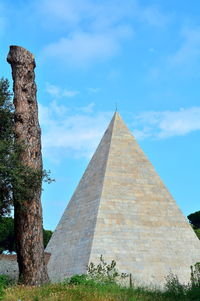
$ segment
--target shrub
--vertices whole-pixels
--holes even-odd
[[[113,259],[111,263],[112,264],[107,264],[103,258],[102,254],[100,257],[100,261],[98,265],[95,265],[95,264],[91,262],[88,266],[87,269],[88,277],[98,282],[105,283],[116,283],[120,280],[125,278],[129,276],[128,275],[124,273],[122,273],[120,274],[118,270],[116,268],[116,263]]]
[[[196,301],[200,301],[200,264],[199,262],[192,266],[191,267],[191,276],[190,281],[187,286],[180,283],[177,276],[172,274],[166,277],[166,281],[167,281],[165,286],[166,290],[165,293],[169,296],[175,298],[174,300],[179,300]]]
[[[186,300],[193,301],[199,301],[200,299],[200,287],[193,287],[189,290],[188,290],[187,294],[187,298],[189,298]]]
[[[178,278],[177,275],[175,275],[171,273],[166,278],[166,282],[165,286],[166,292],[168,295],[178,296],[182,296],[185,295],[187,288],[188,287],[180,283]]]
[[[81,284],[85,285],[83,284],[86,284],[87,280],[87,275],[84,274],[80,275],[76,274],[78,275],[73,275],[69,280],[69,284],[77,285]]]
[[[101,255],[99,264],[95,265],[95,264],[91,262],[88,266],[87,269],[87,274],[78,275],[73,275],[70,279],[66,279],[63,283],[64,285],[69,284],[77,285],[81,285],[96,286],[108,284],[115,284],[119,283],[119,279],[123,279],[129,276],[124,273],[120,274],[116,268],[116,263],[113,259],[111,263],[112,264],[107,264],[104,260],[102,255]]]
[[[200,262],[198,262],[193,266],[191,266],[191,286],[194,287],[200,288]]]

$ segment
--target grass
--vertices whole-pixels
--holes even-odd
[[[55,284],[53,285],[47,285],[40,288],[17,286],[11,287],[6,289],[5,294],[2,300],[7,301],[16,301],[20,299],[22,301],[67,301],[77,301],[81,300],[88,301],[122,301],[133,301],[137,300],[146,301],[155,300],[153,296],[151,297],[140,292],[139,294],[132,289],[121,288],[118,286],[107,285],[93,287],[95,286],[75,285],[69,285]],[[163,299],[156,299],[161,300]]]
[[[174,292],[169,290],[165,292],[163,292],[156,290],[150,290],[142,288],[124,288],[112,283],[108,284],[89,284],[91,285],[80,284],[76,285],[72,284],[61,283],[59,284],[50,284],[40,287],[27,287],[16,285],[5,288],[4,295],[2,298],[3,301],[53,301],[98,301],[200,301],[200,290],[199,288],[188,290],[186,294],[182,292]]]
[[[118,274],[115,268],[115,262],[113,261],[111,265],[107,265],[102,258],[100,263],[96,268],[95,265],[90,265],[89,275],[75,275],[68,279],[63,283],[49,284],[39,287],[30,287],[13,284],[8,277],[4,275],[0,275],[0,300],[7,301],[200,301],[200,262],[191,267],[191,279],[188,285],[181,284],[177,276],[172,274],[167,276],[165,290],[159,290],[154,288],[134,287],[128,287],[120,286],[116,281]],[[115,272],[110,274],[109,274],[111,270]]]

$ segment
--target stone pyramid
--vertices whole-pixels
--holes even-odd
[[[116,111],[100,143],[74,193],[45,251],[52,253],[47,267],[51,281],[58,281],[75,274],[86,273],[86,266],[91,262],[98,263],[101,253],[105,260],[110,263],[112,259],[116,260],[119,272],[131,273],[136,282],[142,284],[161,284],[165,282],[165,277],[171,272],[177,275],[182,282],[189,281],[190,265],[200,261],[200,243],[193,231],[160,178],[117,112]]]

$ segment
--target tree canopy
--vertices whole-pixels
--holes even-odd
[[[24,146],[15,143],[14,128],[14,110],[11,98],[12,98],[12,94],[9,89],[9,80],[2,78],[0,80],[0,217],[9,215],[11,209],[13,205],[13,190],[15,194],[15,198],[19,199],[23,202],[24,200],[28,199],[30,194],[36,189],[42,178],[46,182],[50,183],[55,180],[51,179],[49,175],[50,171],[42,170],[42,175],[41,172],[35,171],[29,167],[21,164],[20,155],[21,150]]]
[[[14,221],[12,217],[0,217],[0,254],[6,251],[10,253],[12,253],[13,251],[17,251],[15,249],[14,228]]]
[[[13,205],[13,191],[17,197],[22,201],[26,199],[31,191],[38,185],[37,182],[40,181],[41,176],[33,172],[32,169],[21,164],[20,156],[19,155],[22,147],[24,146],[15,143],[14,126],[14,110],[13,105],[11,100],[12,94],[9,89],[9,80],[2,78],[0,80],[0,217],[9,215],[11,209]]]
[[[0,217],[0,254],[4,252],[5,251],[10,252],[8,253],[16,252],[15,240],[14,235],[14,219],[11,217]],[[43,229],[43,237],[44,247],[45,249],[51,237],[53,232],[52,231]]]
[[[189,215],[187,217],[195,232],[198,238],[200,239],[200,211],[199,211],[192,213]]]
[[[199,228],[200,228],[200,211],[197,211],[193,213],[187,216],[187,217],[189,221],[194,227]]]
[[[10,213],[10,209],[12,204],[12,190],[11,186],[12,179],[11,181],[13,171],[12,166],[13,168],[14,150],[14,134],[13,130],[14,118],[13,107],[11,101],[11,94],[9,90],[9,83],[7,79],[2,78],[0,81],[0,216],[4,216]]]

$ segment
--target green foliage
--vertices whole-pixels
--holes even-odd
[[[15,247],[14,230],[14,219],[11,217],[0,217],[0,254],[5,251],[8,251],[9,253],[14,252],[16,251]],[[44,247],[45,249],[51,237],[53,232],[52,231],[43,229],[43,235]]]
[[[77,285],[81,285],[79,284],[86,285],[88,281],[87,275],[84,274],[80,275],[76,274],[78,275],[74,275],[70,278],[68,283],[70,284]]]
[[[13,191],[16,199],[22,201],[29,199],[29,197],[39,184],[41,186],[42,173],[37,171],[32,170],[30,167],[22,165],[20,158],[20,154],[25,147],[22,145],[18,145],[15,143],[14,126],[14,113],[11,98],[12,95],[9,90],[9,84],[8,80],[2,78],[0,81],[0,216],[8,215],[13,204]]]
[[[15,283],[14,280],[7,275],[0,274],[0,287],[1,287],[5,288],[14,284]]]
[[[191,285],[192,287],[196,287],[200,289],[200,262],[198,262],[193,266],[191,266]]]
[[[125,279],[128,275],[119,273],[116,268],[116,263],[114,260],[110,263],[112,264],[107,264],[104,260],[102,255],[101,255],[99,264],[95,265],[94,263],[90,263],[87,268],[87,274],[77,275],[73,275],[70,279],[66,279],[64,282],[65,284],[76,285],[80,285],[91,286],[95,287],[107,285],[117,285],[117,281],[118,283],[120,279]]]
[[[12,164],[11,164],[14,147],[14,134],[13,130],[14,118],[13,109],[11,101],[11,94],[9,91],[9,84],[8,80],[2,78],[0,81],[0,216],[4,216],[10,213],[10,208],[12,204],[11,180],[10,175],[12,171]]]
[[[187,216],[188,219],[195,233],[199,240],[200,238],[200,211],[198,211],[196,212],[191,214]]]
[[[3,297],[5,293],[5,288],[13,285],[14,283],[14,282],[9,276],[5,275],[0,275],[0,300],[3,300]]]
[[[183,284],[180,283],[177,276],[172,274],[171,274],[166,278],[167,282],[166,283],[164,295],[167,297],[175,298],[171,300],[191,301],[200,301],[200,263],[197,263],[193,266],[191,266],[191,276],[190,281],[187,285]]]
[[[198,212],[195,212],[187,216],[187,219],[188,217],[190,223],[196,228],[200,228],[200,211],[196,211]]]
[[[58,283],[56,284],[50,284],[43,286],[39,287],[35,287],[13,286],[6,289],[3,301],[15,301],[19,300],[26,301],[24,300],[35,301],[67,301],[65,300],[76,301],[82,300],[87,301],[177,301],[199,301],[199,296],[198,291],[193,290],[187,293],[187,295],[173,295],[163,291],[154,289],[141,288],[129,288],[111,284],[105,284],[99,285],[97,284],[93,286],[81,284],[75,284]]]
[[[195,234],[197,235],[198,239],[200,239],[200,228],[198,229],[194,229]]]
[[[184,296],[186,291],[186,286],[182,285],[179,281],[178,277],[175,275],[171,273],[166,278],[166,283],[165,288],[168,295],[177,296]]]
[[[98,265],[96,265],[93,263],[92,262],[88,265],[87,270],[88,276],[89,278],[102,283],[115,283],[120,280],[125,278],[129,276],[128,275],[124,273],[120,274],[116,268],[116,263],[113,259],[111,263],[112,264],[107,264],[103,258],[102,254],[100,257],[100,261]]]
[[[179,281],[177,277],[171,274],[167,278],[167,282],[165,290],[161,290],[153,288],[138,287],[136,288],[123,287],[117,283],[107,282],[90,281],[88,275],[76,275],[64,282],[55,284],[49,284],[39,287],[10,286],[1,293],[4,293],[3,300],[6,301],[27,300],[34,301],[64,301],[68,300],[73,301],[77,301],[81,300],[88,301],[200,301],[200,289],[197,285],[193,286],[190,284],[186,285],[182,285]],[[197,265],[193,270],[196,269],[199,271],[199,266]],[[106,265],[102,264],[104,268]]]
[[[22,142],[20,145],[15,143],[14,126],[14,111],[13,106],[11,100],[12,95],[9,90],[9,83],[7,79],[2,78],[0,81],[0,216],[6,216],[10,214],[10,211],[13,205],[13,192],[14,194],[15,200],[20,201],[23,206],[23,201],[29,200],[32,196],[37,188],[41,186],[42,180],[43,180],[49,183],[53,181],[49,175],[49,171],[44,170],[42,171],[36,171],[29,167],[25,166],[21,163],[20,154],[25,150],[25,146]]]
[[[0,130],[0,140],[5,140],[9,137],[12,138],[13,136],[13,124],[14,120],[13,107],[11,100],[11,97],[12,95],[9,90],[9,83],[7,79],[1,78],[0,81]]]
[[[186,299],[188,301],[200,301],[200,288],[198,287],[194,287],[190,289],[189,289],[186,296],[187,296]]]
[[[47,230],[43,229],[43,237],[44,247],[45,249],[53,233],[51,230]]]
[[[116,269],[116,262],[112,261],[111,264],[107,264],[101,255],[100,262],[96,267],[93,263],[88,266],[88,275],[76,275],[59,284],[49,284],[39,287],[32,288],[20,286],[12,286],[12,281],[6,276],[0,276],[0,299],[7,301],[25,300],[36,301],[53,301],[57,300],[62,301],[68,300],[75,301],[81,300],[90,301],[169,301],[200,301],[200,263],[195,264],[191,269],[191,281],[186,285],[181,284],[176,275],[171,274],[166,278],[167,282],[164,290],[144,287],[123,287],[116,281],[119,276],[125,277],[124,274],[120,274]],[[112,275],[116,275],[113,281]]]
[[[15,251],[14,231],[14,222],[12,217],[0,217],[0,255],[3,251],[7,251],[10,253],[14,251]]]

